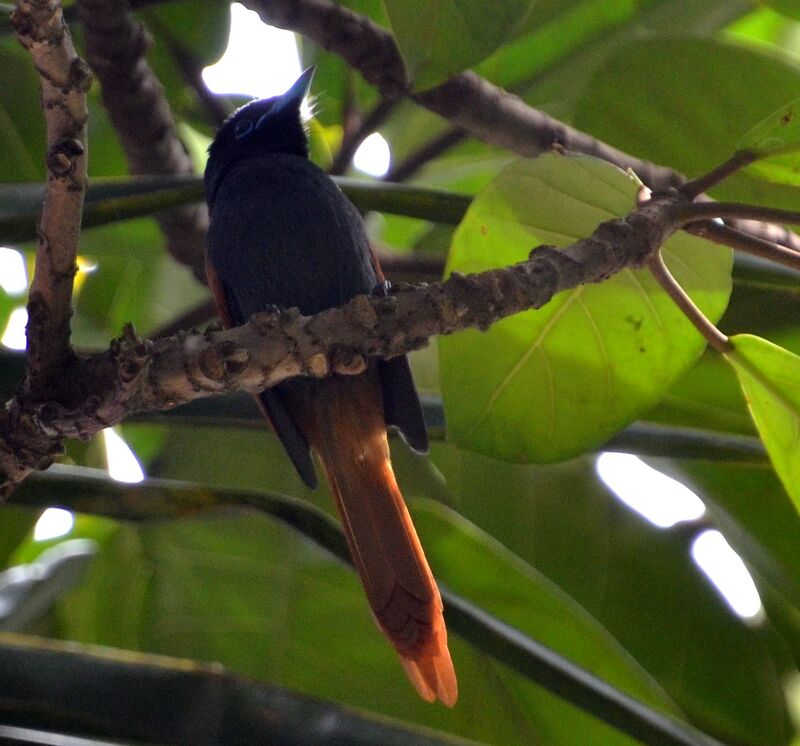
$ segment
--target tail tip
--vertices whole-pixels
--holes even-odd
[[[442,654],[425,656],[415,660],[401,656],[401,661],[409,679],[420,696],[428,702],[441,701],[446,707],[453,708],[458,698],[458,690],[457,679],[449,652],[446,647]]]

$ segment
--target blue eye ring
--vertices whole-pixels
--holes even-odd
[[[253,128],[253,124],[252,120],[248,119],[239,119],[234,126],[234,135],[237,139],[241,139],[247,135],[251,132]]]

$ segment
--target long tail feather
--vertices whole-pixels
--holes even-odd
[[[319,382],[312,424],[307,418],[302,427],[322,461],[341,516],[352,557],[378,625],[396,649],[408,676],[421,697],[429,701],[438,699],[451,708],[457,699],[457,681],[448,648],[441,598],[392,470],[383,416],[380,385],[376,377],[368,375],[355,378],[334,378]]]

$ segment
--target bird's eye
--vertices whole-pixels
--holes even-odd
[[[234,134],[236,138],[241,138],[245,136],[250,133],[253,128],[253,124],[252,120],[248,119],[242,119],[235,123],[234,130]]]

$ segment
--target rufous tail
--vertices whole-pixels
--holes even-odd
[[[341,516],[351,554],[378,625],[397,650],[409,678],[420,695],[427,701],[439,700],[451,708],[457,700],[457,682],[449,651],[440,595],[392,470],[383,415],[380,385],[369,373],[363,376],[326,379],[319,382],[319,390],[324,396],[317,396],[313,430],[303,427],[322,461]]]

